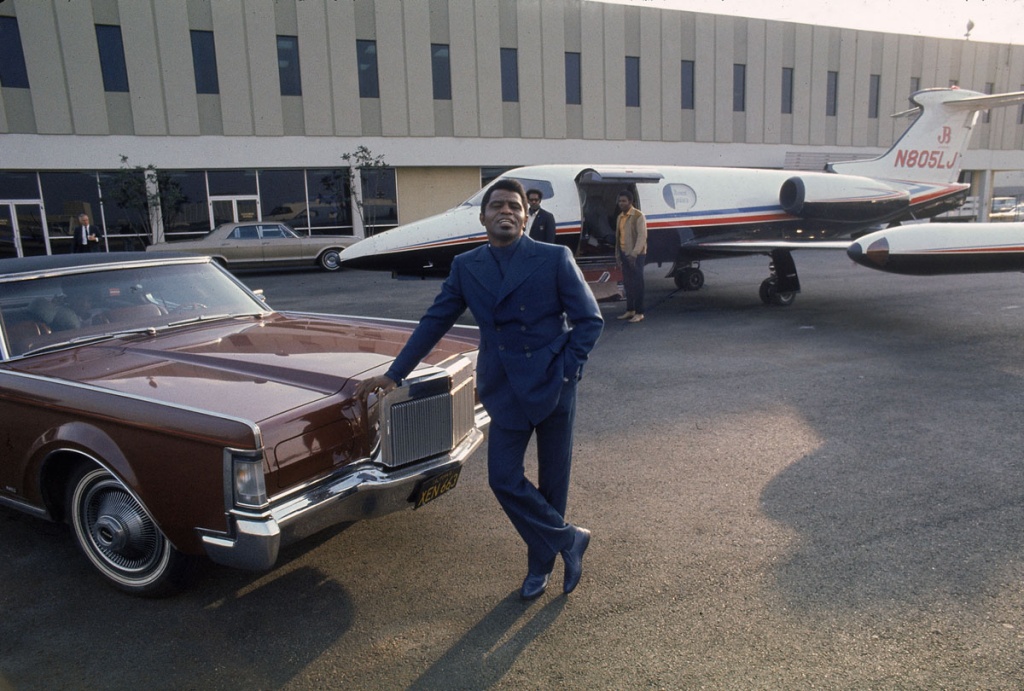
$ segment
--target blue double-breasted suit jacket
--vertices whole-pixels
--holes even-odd
[[[528,429],[546,418],[557,405],[564,382],[579,380],[586,361],[604,326],[598,305],[568,250],[565,246],[538,243],[524,234],[509,262],[504,277],[488,244],[457,256],[441,290],[387,374],[399,384],[428,353],[468,307],[479,326],[481,340],[477,364],[477,385],[480,399],[495,424],[508,429]]]

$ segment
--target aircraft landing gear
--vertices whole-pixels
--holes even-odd
[[[704,273],[697,267],[690,266],[672,271],[672,276],[677,288],[684,291],[695,291],[700,289],[704,284]]]
[[[760,286],[759,293],[761,301],[766,305],[789,306],[795,301],[796,293],[792,292],[787,292],[783,293],[778,290],[778,279],[775,277],[769,277],[764,280]]]
[[[760,298],[764,304],[783,306],[790,306],[795,300],[796,295],[800,290],[799,281],[795,265],[790,252],[786,250],[774,250],[771,254],[771,261],[769,266],[770,276],[762,282],[759,291]]]

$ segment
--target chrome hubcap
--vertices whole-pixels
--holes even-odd
[[[97,553],[112,565],[122,570],[134,572],[145,571],[158,561],[161,555],[161,541],[159,532],[136,500],[115,482],[109,480],[99,483],[90,489],[82,504],[82,519]]]

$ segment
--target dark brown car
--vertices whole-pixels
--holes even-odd
[[[0,503],[47,519],[67,521],[86,556],[104,577],[121,589],[140,595],[165,595],[189,584],[198,556],[245,570],[272,568],[280,546],[328,527],[424,504],[454,486],[463,463],[480,444],[487,418],[476,403],[473,370],[476,348],[476,330],[465,328],[442,341],[408,383],[381,400],[354,397],[359,380],[385,371],[415,325],[318,315],[276,312],[208,257],[95,254],[0,260],[0,444]]]

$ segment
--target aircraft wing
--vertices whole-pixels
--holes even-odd
[[[811,240],[803,241],[770,240],[772,241],[738,240],[736,241],[720,241],[688,243],[683,248],[691,247],[695,249],[708,250],[725,253],[748,254],[756,254],[769,253],[774,250],[780,249],[791,250],[848,250],[853,240],[825,241],[815,241]]]

